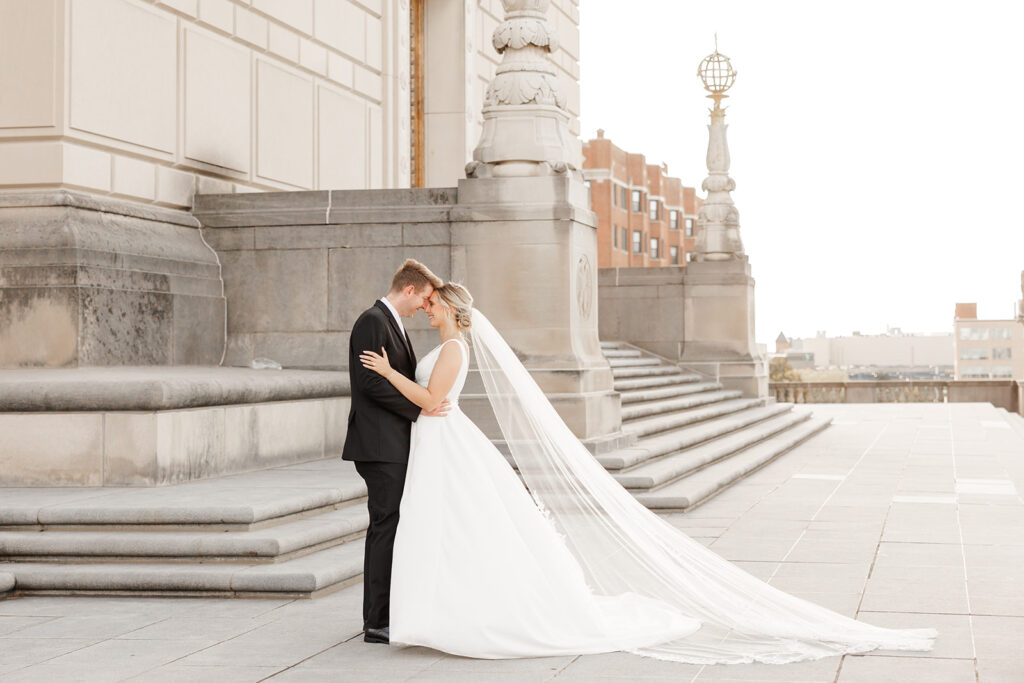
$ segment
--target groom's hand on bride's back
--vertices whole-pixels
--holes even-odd
[[[425,410],[421,411],[421,415],[433,417],[442,417],[446,416],[450,409],[450,402],[448,399],[444,399],[438,407],[431,411]]]

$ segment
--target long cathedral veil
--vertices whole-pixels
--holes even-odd
[[[514,460],[532,496],[565,539],[596,595],[617,595],[630,591],[669,603],[685,615],[702,621],[702,628],[686,638],[636,651],[640,654],[668,660],[702,664],[751,662],[784,663],[876,649],[930,650],[937,631],[930,629],[906,630],[886,629],[859,622],[785,593],[757,579],[717,555],[641,505],[605,471],[567,427],[518,358],[487,318],[474,308],[471,332],[477,364],[495,415]]]

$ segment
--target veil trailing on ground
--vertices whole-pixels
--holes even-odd
[[[537,504],[556,527],[584,571],[589,585],[596,594],[611,595],[633,592],[671,604],[685,615],[702,621],[701,628],[688,637],[635,652],[662,659],[700,664],[753,662],[784,663],[876,649],[929,650],[937,633],[932,629],[908,630],[886,629],[859,622],[780,591],[736,567],[642,506],[610,476],[570,431],[510,347],[483,314],[474,309],[471,332],[477,364],[497,420],[515,462]]]

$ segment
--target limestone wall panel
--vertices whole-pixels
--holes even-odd
[[[231,0],[199,0],[197,17],[200,22],[216,28],[230,35],[234,30],[234,7]]]
[[[51,127],[57,124],[55,116],[57,80],[57,0],[4,0],[0,5],[4,20],[0,22],[0,94],[0,128],[37,127]]]
[[[365,189],[368,185],[367,137],[358,133],[368,130],[366,101],[344,92],[320,86],[318,101],[318,114],[320,122],[319,139],[319,187],[330,189]]]
[[[113,156],[111,183],[112,191],[117,194],[148,199],[155,199],[156,193],[156,168],[153,164],[133,158],[118,156]]]
[[[309,331],[325,329],[327,321],[327,260],[325,251],[312,249],[221,252],[221,259],[225,284],[225,297],[232,303],[228,308],[228,329],[254,332]]]
[[[106,152],[89,147],[67,144],[62,144],[62,182],[69,185],[87,188],[93,188],[105,191],[111,191],[111,155]]]
[[[313,30],[313,0],[252,0],[251,4],[253,8],[267,14],[275,19],[287,24],[306,34],[311,34]]]
[[[257,63],[257,174],[262,177],[305,188],[313,187],[313,80],[301,74],[261,59]]]
[[[0,420],[0,486],[102,486],[102,468],[103,414],[97,413],[27,414],[23,413],[2,413]]]
[[[250,167],[251,112],[250,107],[251,77],[250,57],[247,49],[199,29],[187,29],[185,33],[185,47],[184,154],[190,159],[247,173]]]
[[[79,130],[169,153],[175,152],[176,130],[177,27],[173,16],[132,0],[71,0],[71,34],[72,32],[70,67],[70,125]]]
[[[31,142],[0,142],[0,186],[14,186],[40,184],[55,184],[61,182],[61,146],[58,142],[40,141]]]

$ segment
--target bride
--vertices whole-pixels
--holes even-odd
[[[598,653],[621,650],[667,660],[702,664],[751,662],[784,663],[876,649],[929,650],[937,633],[932,629],[898,630],[873,627],[784,593],[752,577],[644,508],[598,464],[569,430],[508,345],[473,304],[467,289],[449,282],[433,292],[425,307],[431,326],[438,330],[442,341],[417,364],[415,383],[390,368],[387,356],[367,350],[360,357],[364,366],[382,375],[411,401],[429,412],[447,398],[452,407],[447,417],[421,417],[414,424],[392,569],[390,633],[392,643],[424,646],[472,658],[506,658]],[[470,332],[481,378],[525,487],[499,451],[457,405],[469,369],[469,347],[463,333]]]

